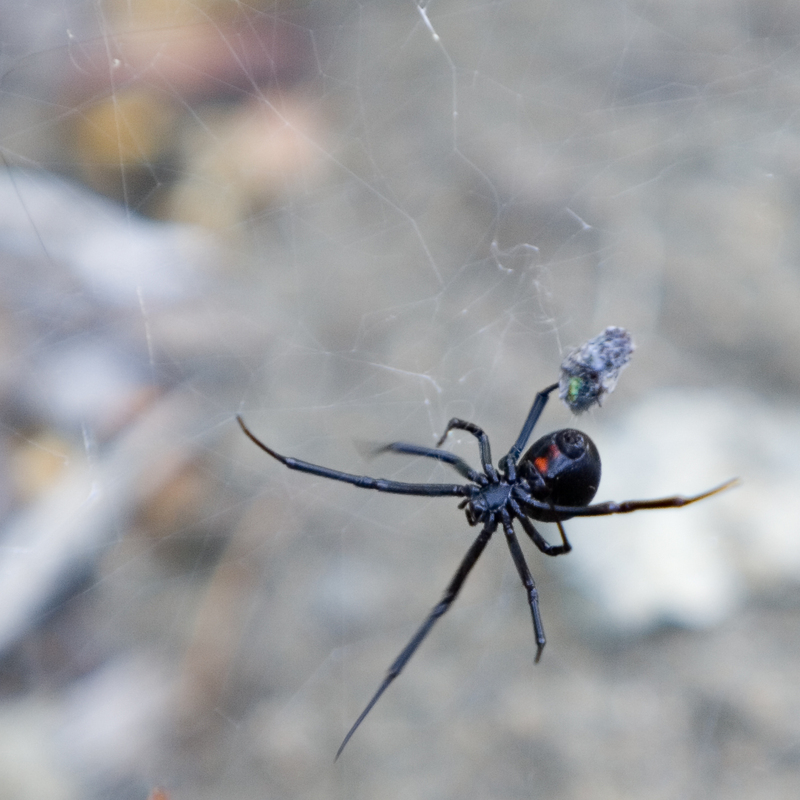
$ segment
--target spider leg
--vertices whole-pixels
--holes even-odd
[[[520,455],[528,442],[533,429],[548,401],[550,393],[558,388],[559,384],[555,383],[539,392],[535,397],[533,403],[516,442],[509,451],[507,455],[500,460],[499,466],[502,470],[509,464],[515,465]]]
[[[472,469],[466,461],[455,454],[442,450],[400,442],[395,442],[379,448],[375,451],[376,455],[385,452],[394,452],[432,458],[451,465],[464,477],[475,483],[486,484],[485,476]]]
[[[436,622],[449,608],[455,599],[470,571],[480,556],[491,536],[496,529],[497,523],[491,520],[484,527],[467,552],[441,599],[390,667],[382,683],[344,738],[335,756],[335,761],[339,757],[352,736],[393,680],[398,676]]]
[[[423,496],[452,496],[471,497],[479,488],[471,485],[443,484],[418,484],[394,481],[350,474],[279,454],[260,441],[247,427],[241,417],[237,415],[237,421],[246,435],[259,447],[288,468],[315,475],[352,484],[360,488],[372,489],[383,492],[399,494]]]
[[[528,595],[528,600],[531,612],[537,648],[534,663],[539,661],[546,642],[538,604],[538,592],[531,574],[526,562],[512,525],[511,520],[507,512],[503,511],[502,515],[503,525],[508,545],[517,570]]]
[[[464,430],[471,434],[477,438],[480,446],[480,455],[482,466],[487,475],[494,483],[497,479],[497,474],[491,462],[491,453],[488,435],[478,426],[473,423],[457,418],[452,418],[449,422],[445,430],[436,446],[440,447],[444,442],[451,430],[456,429]]]
[[[563,554],[569,553],[572,549],[571,545],[567,539],[562,525],[558,520],[557,522],[562,539],[562,545],[553,545],[547,542],[542,535],[538,532],[533,524],[523,515],[519,515],[519,520],[526,533],[541,552],[549,556],[557,556]]]
[[[553,511],[553,521],[558,527],[558,531],[561,535],[561,544],[550,544],[536,529],[533,524],[525,515],[513,496],[508,499],[509,504],[533,543],[547,556],[560,556],[572,551],[572,546],[567,538],[567,534],[557,514]],[[519,490],[523,497],[530,497],[525,493]],[[553,504],[548,500],[548,505],[553,509]]]
[[[666,498],[647,500],[633,500],[618,502],[611,501],[582,507],[552,506],[536,501],[532,504],[559,516],[563,518],[582,516],[599,516],[615,514],[630,513],[639,510],[673,508],[682,507],[697,502],[733,487],[741,482],[739,478],[734,478],[714,488],[700,494],[688,497],[679,495]]]

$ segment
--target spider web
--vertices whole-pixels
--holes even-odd
[[[4,546],[0,551],[0,795],[11,798],[143,798],[162,785],[170,798],[695,796],[786,796],[797,780],[798,724],[794,709],[800,552],[796,509],[798,240],[796,231],[798,12],[782,2],[398,2],[392,3],[74,2],[1,9],[3,321]],[[575,553],[548,563],[523,542],[538,588],[549,643],[538,667],[523,590],[503,542],[491,542],[459,598],[332,766],[335,749],[392,661],[438,598],[475,534],[451,500],[386,496],[287,471],[243,439],[235,414],[276,451],[343,470],[401,480],[453,482],[455,473],[431,461],[371,455],[376,445],[398,440],[432,446],[453,415],[476,422],[490,434],[495,462],[513,444],[535,393],[555,380],[565,352],[610,325],[631,329],[638,348],[613,397],[577,422],[553,399],[536,432],[575,424],[595,438],[605,461],[599,500],[691,494],[742,473],[745,488],[690,510],[567,523]],[[448,446],[477,466],[475,440],[452,434]]]

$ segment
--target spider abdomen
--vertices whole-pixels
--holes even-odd
[[[540,438],[530,447],[518,464],[518,472],[529,484],[532,496],[538,500],[560,506],[584,506],[589,504],[597,492],[601,475],[601,462],[598,450],[588,435],[577,430],[568,428],[559,430]]]

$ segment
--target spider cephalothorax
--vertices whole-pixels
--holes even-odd
[[[551,393],[559,384],[553,384],[537,394],[516,442],[495,468],[492,462],[488,435],[475,424],[455,418],[451,420],[435,448],[399,442],[388,445],[380,450],[430,458],[449,464],[469,482],[465,484],[416,484],[354,475],[278,454],[258,439],[238,416],[238,421],[245,434],[259,447],[288,468],[382,492],[430,497],[437,496],[463,497],[459,507],[464,509],[470,525],[482,525],[482,529],[468,550],[441,599],[390,667],[381,685],[346,735],[337,753],[338,757],[358,727],[393,680],[397,677],[435,623],[449,608],[492,535],[501,524],[508,547],[526,592],[532,617],[536,647],[535,661],[539,660],[546,643],[538,605],[538,594],[512,524],[516,519],[539,550],[552,557],[572,550],[561,522],[575,516],[599,516],[647,509],[680,507],[716,494],[734,484],[734,480],[692,497],[675,496],[656,500],[612,502],[590,505],[599,485],[601,466],[598,450],[587,435],[574,429],[563,429],[540,438],[520,457]],[[482,471],[475,470],[461,457],[439,448],[453,429],[464,430],[478,439]],[[534,526],[532,520],[556,523],[561,539],[561,544],[549,544]]]

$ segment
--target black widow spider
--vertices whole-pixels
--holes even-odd
[[[455,496],[464,498],[460,504],[471,527],[482,523],[481,531],[470,547],[438,603],[390,667],[382,683],[344,738],[336,754],[337,759],[356,730],[394,679],[398,676],[435,623],[449,608],[498,525],[502,525],[511,555],[528,596],[537,648],[534,661],[538,663],[546,642],[538,604],[538,593],[511,523],[516,519],[539,550],[547,556],[558,556],[572,550],[561,522],[575,516],[598,516],[633,512],[638,510],[681,507],[709,497],[731,487],[738,479],[730,480],[715,488],[691,497],[676,496],[642,501],[607,502],[589,505],[598,488],[601,472],[600,456],[595,445],[587,435],[571,428],[558,430],[537,440],[520,459],[522,453],[550,395],[559,385],[554,383],[537,394],[516,442],[495,468],[492,463],[488,435],[476,424],[456,418],[451,419],[436,447],[441,447],[451,429],[463,430],[475,436],[479,443],[482,472],[475,471],[459,456],[443,450],[399,442],[382,447],[379,452],[389,451],[435,459],[450,465],[469,482],[465,484],[409,483],[354,475],[278,454],[262,442],[249,430],[240,416],[236,418],[245,434],[259,447],[288,468],[382,492],[422,496]],[[556,523],[562,544],[547,543],[530,520]]]

